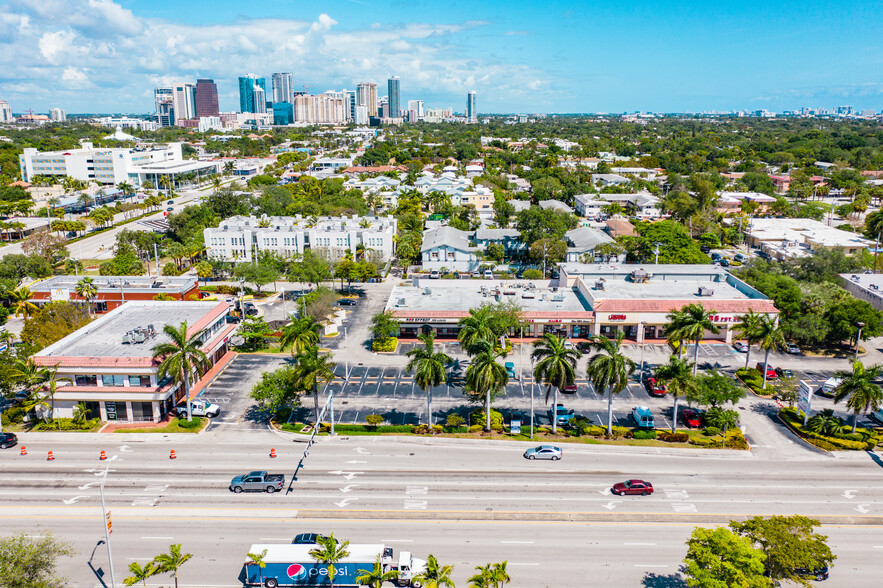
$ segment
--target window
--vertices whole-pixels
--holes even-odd
[[[128,377],[130,386],[141,387],[151,387],[150,376],[144,375],[129,375]]]
[[[97,376],[93,375],[75,375],[75,385],[80,386],[97,386]]]
[[[102,384],[105,386],[117,386],[121,387],[125,385],[124,382],[124,375],[116,375],[106,374],[102,376]]]

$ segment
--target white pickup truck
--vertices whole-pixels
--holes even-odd
[[[201,399],[191,400],[192,415],[198,417],[202,416],[211,417],[215,417],[219,415],[220,411],[220,407],[205,400]],[[177,407],[178,417],[187,418],[187,405],[185,404]]]

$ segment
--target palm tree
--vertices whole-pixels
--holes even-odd
[[[246,562],[246,566],[250,565],[254,565],[258,566],[259,570],[260,580],[260,584],[263,585],[263,571],[266,567],[265,559],[269,550],[265,549],[258,553],[248,553],[247,555],[248,561]]]
[[[320,537],[317,541],[318,547],[310,550],[309,554],[317,563],[326,564],[331,587],[333,588],[335,572],[334,564],[339,562],[350,555],[348,548],[349,540],[338,543],[332,532],[328,537]]]
[[[491,315],[483,308],[477,309],[469,309],[470,316],[460,319],[459,326],[458,339],[464,349],[468,352],[472,348],[481,342],[486,342],[493,345],[495,334],[491,322]]]
[[[841,419],[833,415],[833,409],[824,409],[824,410],[808,419],[807,425],[807,429],[812,432],[829,435],[840,433],[843,428],[843,423]]]
[[[97,295],[98,291],[93,279],[90,277],[83,277],[76,285],[75,289],[76,293],[87,301],[90,317],[92,310],[92,301]]]
[[[506,352],[495,350],[489,342],[472,345],[471,349],[476,350],[477,354],[467,369],[465,377],[466,389],[470,390],[476,394],[485,396],[486,421],[485,430],[491,431],[491,406],[492,396],[494,397],[503,391],[508,383],[508,373],[505,367],[496,360],[506,356]]]
[[[766,389],[767,377],[767,373],[769,369],[769,364],[768,360],[770,351],[775,348],[785,344],[783,332],[776,319],[772,318],[765,314],[760,323],[758,334],[758,338],[761,348],[765,350],[763,381],[763,389]]]
[[[415,372],[415,384],[427,394],[428,414],[427,422],[432,428],[432,388],[438,386],[447,381],[446,366],[451,363],[452,358],[443,352],[434,352],[434,342],[435,334],[431,332],[418,336],[419,340],[425,344],[423,348],[418,347],[407,352],[407,356],[411,359],[406,368],[408,374]]]
[[[657,379],[665,383],[667,392],[672,395],[674,402],[672,424],[672,433],[676,432],[678,412],[679,397],[687,394],[695,388],[695,379],[692,375],[692,369],[695,365],[690,362],[679,358],[675,356],[671,356],[668,364],[661,365],[655,370],[654,374]]]
[[[293,357],[303,352],[308,348],[316,345],[320,339],[318,332],[320,325],[311,317],[305,316],[295,320],[290,324],[283,328],[280,338],[280,344],[283,350],[290,345]]]
[[[140,582],[146,587],[146,580],[156,575],[160,571],[154,566],[154,562],[150,562],[143,567],[137,562],[131,562],[129,565],[129,570],[132,575],[124,579],[123,582],[125,586],[132,586]]]
[[[745,338],[749,349],[746,353],[745,369],[748,369],[750,361],[750,355],[751,345],[759,342],[759,334],[762,328],[761,324],[763,315],[757,313],[752,309],[740,316],[738,321],[734,327],[740,338]]]
[[[453,571],[453,566],[449,565],[440,565],[434,554],[428,554],[424,572],[414,577],[414,580],[421,583],[424,588],[440,588],[444,586],[448,588],[455,588],[454,582],[451,578]]]
[[[171,375],[178,386],[183,385],[187,407],[187,420],[192,421],[190,390],[191,379],[195,369],[200,375],[208,365],[209,361],[205,353],[201,350],[203,330],[188,336],[187,322],[183,321],[177,328],[170,324],[164,325],[163,332],[169,337],[170,341],[155,345],[151,350],[154,361],[160,361],[157,373],[159,380]]]
[[[159,573],[168,573],[172,574],[175,580],[175,586],[178,587],[178,571],[192,556],[192,554],[186,553],[182,553],[181,548],[181,544],[174,544],[169,546],[169,553],[156,556],[151,564],[156,566]]]
[[[10,304],[14,311],[14,315],[18,317],[20,313],[25,319],[36,313],[40,310],[34,303],[30,301],[33,295],[30,289],[24,285],[9,292],[7,295],[10,299]]]
[[[624,334],[619,332],[615,340],[599,336],[593,336],[590,340],[590,345],[598,352],[590,358],[587,368],[587,376],[592,383],[596,391],[602,394],[606,391],[608,395],[608,419],[607,434],[612,436],[613,400],[614,396],[619,394],[627,386],[629,377],[635,370],[635,363],[621,353],[621,344]]]
[[[705,421],[708,426],[712,426],[722,430],[725,439],[728,429],[737,427],[740,420],[739,413],[735,410],[726,410],[719,407],[711,407],[705,414]]]
[[[852,365],[852,371],[842,370],[835,372],[834,377],[840,378],[841,382],[834,391],[834,402],[837,403],[848,397],[846,404],[853,411],[854,415],[852,426],[852,433],[855,433],[859,413],[866,413],[870,411],[877,411],[883,403],[883,391],[880,386],[874,383],[883,373],[883,365],[864,366],[861,361],[854,361]]]
[[[39,382],[40,386],[48,388],[45,397],[49,397],[51,410],[52,420],[55,421],[54,404],[54,400],[57,390],[58,382],[64,382],[73,383],[71,379],[66,377],[60,378],[57,377],[58,366],[44,367],[40,372],[40,378]],[[60,431],[61,424],[59,420],[58,425]]]
[[[470,588],[490,588],[493,584],[493,570],[492,568],[493,564],[489,562],[483,566],[480,565],[475,567],[475,568],[478,573],[469,578]]]
[[[507,561],[505,560],[501,562],[493,564],[491,570],[491,579],[495,588],[499,588],[503,585],[511,582],[511,578],[508,574],[507,569]]]
[[[706,331],[715,334],[719,332],[719,328],[709,318],[716,313],[712,310],[706,310],[700,303],[685,305],[680,311],[669,313],[667,317],[669,323],[664,330],[681,341],[695,341],[693,375],[695,376],[698,365],[698,354],[699,344]]]
[[[545,333],[543,338],[534,342],[534,349],[531,355],[532,360],[537,361],[534,371],[534,380],[543,383],[546,387],[546,403],[548,404],[550,392],[554,395],[553,406],[553,415],[556,415],[558,393],[567,386],[575,384],[575,373],[577,361],[581,353],[575,349],[565,349],[564,340],[550,333]],[[557,416],[553,416],[552,423],[552,432],[557,434]]]
[[[373,588],[382,588],[383,583],[388,581],[391,582],[399,578],[400,572],[397,570],[384,571],[384,569],[381,555],[377,554],[372,570],[359,569],[356,573],[362,573],[354,578],[360,585],[369,586]]]
[[[329,383],[336,377],[333,370],[335,366],[328,355],[320,355],[317,347],[309,346],[302,352],[294,356],[296,364],[294,368],[294,378],[301,390],[311,390],[314,398],[314,402],[316,426],[319,426],[319,386],[320,382]]]

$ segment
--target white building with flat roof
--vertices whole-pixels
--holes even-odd
[[[850,293],[857,299],[866,301],[879,311],[883,312],[883,274],[839,274],[840,285]]]
[[[744,231],[747,245],[760,249],[774,259],[783,259],[808,255],[820,249],[837,249],[848,255],[853,255],[863,249],[873,248],[875,242],[857,234],[841,230],[812,219],[776,218],[752,218]]]
[[[397,220],[393,217],[303,217],[298,215],[294,217],[254,217],[236,216],[222,221],[218,227],[204,229],[204,238],[208,256],[214,259],[237,262],[252,261],[258,251],[272,251],[283,257],[301,254],[307,249],[320,253],[330,259],[340,259],[348,252],[356,255],[358,246],[362,245],[378,261],[392,258],[395,251],[394,237],[397,233]]]

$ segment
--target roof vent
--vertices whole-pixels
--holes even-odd
[[[605,284],[606,280],[602,278],[603,279],[596,280],[595,283],[595,290],[598,290],[603,291],[605,288]]]
[[[714,290],[710,288],[701,286],[699,288],[698,295],[701,297],[706,297],[713,296],[714,294]]]

